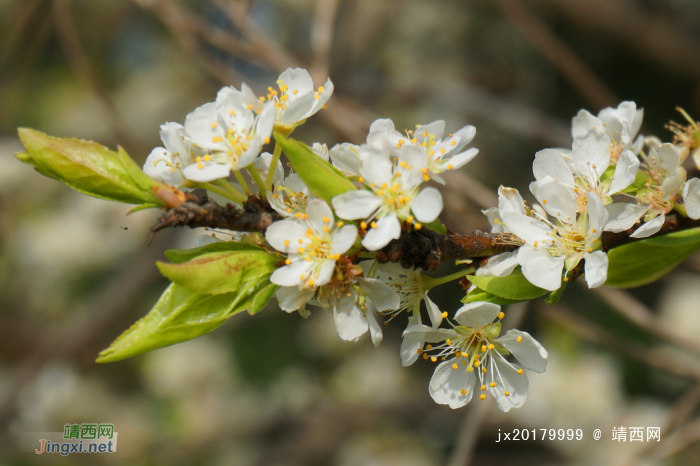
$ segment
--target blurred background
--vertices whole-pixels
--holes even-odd
[[[113,147],[121,143],[140,164],[158,141],[159,125],[167,121],[183,122],[187,112],[214,98],[220,86],[247,83],[261,94],[289,65],[309,68],[318,86],[330,75],[336,90],[328,108],[294,133],[306,143],[362,142],[372,119],[390,116],[400,129],[445,118],[449,132],[473,123],[480,155],[441,187],[446,204],[442,219],[455,232],[489,228],[480,210],[496,204],[495,191],[501,183],[527,192],[535,152],[546,147],[570,147],[570,118],[582,107],[593,112],[629,99],[646,110],[642,133],[672,139],[664,124],[681,120],[676,105],[700,118],[700,2],[689,0],[207,0],[0,0],[0,464],[261,465],[416,466],[484,464],[525,465],[700,465],[700,256],[696,255],[657,283],[633,290],[569,288],[561,302],[552,309],[539,300],[505,309],[508,321],[533,334],[550,352],[548,372],[530,375],[530,398],[523,408],[501,413],[490,398],[455,411],[432,402],[427,389],[433,366],[419,363],[403,369],[398,355],[404,316],[385,328],[385,341],[375,350],[367,336],[355,344],[338,340],[331,317],[317,310],[308,320],[279,311],[274,302],[254,318],[241,313],[211,335],[114,364],[94,364],[98,352],[149,310],[167,284],[154,266],[166,249],[192,247],[198,231],[164,231],[147,247],[148,230],[160,212],[146,211],[125,217],[128,206],[85,197],[21,164],[11,155],[21,149],[15,128],[25,125],[56,136],[87,138]],[[60,457],[18,452],[19,432],[61,431],[64,423],[113,422],[120,439],[114,455]],[[528,441],[496,443],[499,432],[515,429],[583,429],[582,441]],[[613,426],[661,427],[661,442],[619,443],[611,440]],[[464,292],[454,283],[430,293],[443,310],[454,313]],[[603,431],[600,442],[591,437],[596,427]],[[688,164],[689,177],[699,174]]]

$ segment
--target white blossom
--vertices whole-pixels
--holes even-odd
[[[429,223],[435,220],[442,210],[443,206],[442,196],[437,189],[429,187],[419,191],[419,187],[427,170],[427,162],[421,151],[413,146],[406,146],[398,153],[398,159],[395,164],[389,156],[377,155],[366,159],[360,168],[361,180],[369,189],[360,189],[348,192],[333,198],[332,202],[338,216],[349,220],[366,219],[365,225],[371,225],[362,242],[363,246],[370,251],[378,250],[400,236],[401,228],[401,220],[416,224],[416,228],[420,228],[420,224],[415,222]]]
[[[389,119],[381,119],[375,121],[371,126],[367,141],[369,145],[386,149],[398,150],[407,145],[419,148],[422,152],[427,161],[427,172],[424,176],[426,181],[431,178],[440,183],[445,185],[445,180],[438,175],[444,171],[460,168],[470,161],[478,154],[479,150],[473,147],[463,152],[464,147],[472,141],[476,133],[476,129],[472,126],[466,126],[443,139],[445,128],[445,122],[441,119],[427,125],[418,125],[415,131],[406,131],[405,135],[395,130],[394,123]]]
[[[696,220],[700,218],[700,179],[696,178],[689,179],[683,188],[683,203],[689,218]]]
[[[263,106],[265,101],[274,103],[275,111],[274,127],[278,131],[288,134],[296,127],[323,108],[333,94],[334,86],[330,79],[327,79],[324,85],[315,90],[312,78],[306,70],[299,68],[288,68],[277,78],[278,91],[268,86],[268,97],[256,97],[255,93],[244,84],[242,90],[246,103],[258,112]]]
[[[197,156],[183,171],[185,177],[193,181],[206,182],[227,177],[231,170],[239,170],[251,164],[259,154],[263,145],[269,141],[274,123],[275,110],[272,104],[263,105],[256,113],[250,105],[246,105],[241,92],[231,87],[220,89],[215,102],[204,104],[188,115],[185,122],[186,133],[196,146],[208,152],[202,156]]]
[[[556,225],[543,218],[535,218],[519,212],[506,211],[501,213],[502,220],[510,230],[526,243],[518,249],[518,261],[526,278],[536,286],[552,291],[560,289],[563,270],[566,275],[577,266],[581,259],[585,259],[585,278],[590,288],[598,287],[607,280],[608,257],[601,249],[600,236],[607,221],[608,215],[599,197],[591,193],[587,194],[586,210],[577,215],[577,201],[570,190],[558,183],[549,183],[540,187],[537,192],[547,213],[555,218]],[[516,190],[512,196],[518,199],[517,204],[523,203]]]
[[[143,169],[146,174],[154,179],[165,183],[175,187],[179,187],[186,182],[182,169],[192,163],[191,152],[192,143],[186,135],[184,127],[177,123],[169,122],[161,125],[160,136],[165,148],[161,147],[154,148],[145,161]]]
[[[529,383],[523,368],[539,373],[546,371],[548,355],[544,347],[527,333],[513,329],[500,337],[502,313],[499,306],[491,303],[478,302],[464,305],[454,316],[455,323],[449,322],[453,329],[436,329],[417,323],[408,327],[404,333],[404,340],[410,339],[416,356],[406,354],[411,348],[402,346],[402,359],[409,364],[416,360],[419,354],[433,362],[442,361],[435,370],[430,382],[430,396],[439,404],[444,404],[454,409],[464,406],[470,401],[476,389],[477,377],[481,399],[486,399],[486,390],[495,398],[500,409],[505,412],[522,406],[527,399]],[[521,365],[507,361],[505,356],[509,354],[513,355]],[[433,343],[423,348],[415,344]]]
[[[636,104],[630,100],[622,103],[616,108],[607,108],[600,111],[597,118],[586,110],[581,110],[572,121],[572,134],[575,139],[583,137],[591,130],[606,134],[611,138],[610,153],[612,164],[616,163],[618,157],[626,150],[632,150],[635,154],[641,151],[643,144],[643,137],[636,138],[642,123],[644,114],[643,109],[637,109]]]

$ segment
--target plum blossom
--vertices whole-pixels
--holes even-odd
[[[279,91],[269,86],[267,97],[257,97],[253,91],[246,85],[242,85],[242,94],[247,105],[251,105],[252,110],[259,111],[264,107],[266,101],[273,103],[275,110],[274,126],[276,131],[288,134],[292,132],[294,128],[302,124],[306,119],[315,114],[324,107],[332,95],[335,87],[329,78],[324,85],[315,90],[312,78],[307,70],[299,68],[288,68],[278,78],[277,83]]]
[[[496,398],[499,408],[505,412],[522,406],[527,399],[529,383],[523,368],[542,374],[546,369],[548,354],[545,348],[527,333],[519,330],[510,330],[500,338],[502,313],[500,306],[490,303],[478,302],[464,305],[459,309],[450,323],[452,329],[437,329],[417,323],[408,327],[403,334],[404,340],[408,339],[413,343],[401,348],[405,366],[411,364],[420,356],[433,362],[442,361],[436,368],[429,384],[430,395],[436,403],[448,405],[452,409],[460,408],[470,401],[476,389],[477,377],[481,400],[486,399],[486,391]],[[509,362],[506,356],[511,353],[520,364]],[[414,354],[408,354],[412,348]],[[430,343],[423,348],[424,343]]]
[[[263,105],[259,112],[254,112],[250,106],[246,105],[241,93],[234,88],[228,87],[220,90],[217,96],[216,102],[204,104],[188,115],[185,122],[185,128],[187,135],[195,145],[208,152],[204,155],[196,157],[183,171],[185,177],[193,181],[206,182],[227,177],[231,170],[239,170],[253,163],[260,152],[263,145],[269,141],[274,124],[275,110],[272,104]]]
[[[608,259],[606,253],[599,250],[601,246],[600,236],[609,216],[599,197],[591,192],[587,193],[586,210],[577,215],[577,202],[572,192],[561,184],[549,183],[540,187],[537,191],[546,212],[555,218],[556,225],[541,217],[535,218],[519,212],[505,211],[500,214],[507,228],[526,243],[518,249],[518,262],[526,279],[537,286],[553,292],[561,287],[562,274],[565,270],[565,278],[577,266],[581,259],[585,259],[585,278],[590,288],[598,287],[607,280]],[[518,200],[517,204],[522,203],[520,196],[517,191],[511,195]]]
[[[192,161],[191,156],[192,142],[186,135],[184,127],[177,123],[169,122],[161,125],[160,137],[165,147],[158,147],[152,150],[144,164],[143,170],[146,174],[154,179],[165,183],[175,187],[179,187],[186,182],[183,172],[184,167],[190,165]]]
[[[474,147],[462,152],[463,148],[472,141],[476,133],[475,127],[468,125],[443,139],[445,128],[445,121],[439,120],[427,125],[418,125],[415,131],[406,131],[405,136],[396,130],[393,121],[389,119],[378,119],[371,125],[367,143],[376,147],[395,150],[400,149],[406,144],[421,149],[427,161],[427,171],[424,175],[426,181],[431,178],[441,184],[445,184],[444,179],[438,175],[445,171],[459,168],[470,162],[480,151]]]
[[[421,228],[421,224],[416,222],[429,223],[435,220],[442,210],[443,206],[442,196],[437,189],[429,187],[419,191],[419,187],[427,170],[427,162],[421,151],[414,146],[406,146],[400,150],[396,164],[387,156],[378,154],[365,160],[360,169],[360,181],[370,189],[360,189],[347,192],[333,198],[332,202],[338,217],[349,220],[367,219],[363,226],[371,225],[361,244],[370,251],[377,250],[385,246],[393,239],[397,239],[401,232],[401,221],[415,224],[415,228]]]
[[[379,266],[375,274],[375,277],[385,283],[394,290],[400,298],[400,305],[385,312],[386,315],[390,315],[392,319],[403,311],[406,311],[413,315],[420,315],[420,308],[421,302],[425,302],[428,313],[434,328],[438,328],[443,319],[443,314],[435,303],[429,298],[428,293],[430,289],[430,279],[422,273],[422,269],[413,267],[406,269],[399,264],[390,262]],[[367,261],[363,267],[371,261]]]
[[[611,141],[610,148],[611,163],[615,164],[619,156],[626,150],[631,150],[636,154],[641,151],[643,144],[643,137],[636,138],[643,120],[644,109],[637,109],[635,102],[627,101],[622,103],[616,108],[606,108],[600,111],[597,117],[586,110],[580,110],[572,121],[572,134],[575,139],[585,137],[589,131],[594,130],[599,133],[608,135]]]
[[[637,199],[638,205],[624,204],[617,209],[610,209],[610,221],[606,227],[607,231],[619,232],[631,228],[644,215],[644,224],[629,236],[636,238],[644,238],[659,232],[665,221],[665,216],[674,208],[687,177],[685,169],[680,166],[680,157],[677,149],[671,144],[667,144],[650,148],[645,165],[645,170],[649,178],[644,188],[637,193]]]

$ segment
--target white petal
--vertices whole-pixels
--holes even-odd
[[[517,190],[512,188],[508,188],[501,186],[498,191],[499,202],[498,205],[498,209],[501,216],[505,213],[510,212],[525,214],[525,209],[523,199]]]
[[[476,129],[474,126],[468,125],[459,130],[453,134],[453,138],[459,138],[459,142],[457,144],[453,149],[453,151],[457,152],[459,151],[473,140],[476,133]],[[446,140],[452,139],[448,137]]]
[[[275,222],[269,226],[265,233],[265,237],[269,244],[278,251],[288,253],[297,251],[299,247],[308,243],[308,239],[306,236],[306,230],[301,223],[291,219]],[[302,243],[298,243],[301,238]]]
[[[397,239],[400,237],[401,229],[400,223],[396,215],[392,213],[377,221],[377,228],[370,228],[362,241],[362,245],[369,251],[375,251],[380,249],[387,245],[392,239]]]
[[[632,227],[648,210],[648,206],[643,206],[627,203],[615,203],[605,206],[608,211],[609,219],[604,229],[605,231],[616,232],[622,232]]]
[[[330,159],[331,159],[334,166],[344,173],[352,175],[358,175],[361,167],[361,163],[358,152],[359,147],[349,143],[336,144],[329,152]]]
[[[422,348],[425,343],[420,332],[412,332],[414,333],[404,334],[400,350],[400,354],[403,366],[408,366],[413,364],[418,359],[419,355],[418,351]],[[420,315],[415,316],[408,317],[409,323],[409,328],[413,325],[420,325]]]
[[[442,317],[442,313],[437,305],[430,299],[428,295],[428,291],[424,291],[423,298],[425,301],[429,317],[431,320],[432,327],[437,329],[440,325],[443,319]]]
[[[333,314],[338,335],[342,340],[349,341],[356,341],[368,331],[368,322],[360,309],[355,306],[356,293],[352,292],[350,297],[343,295],[337,299],[334,307]]]
[[[660,230],[663,225],[665,221],[665,215],[662,214],[647,222],[635,231],[630,237],[639,238],[645,238],[650,236],[656,233]]]
[[[473,371],[469,372],[459,363],[457,370],[453,369],[453,364],[458,364],[454,358],[443,362],[436,368],[430,382],[429,389],[430,395],[436,403],[446,405],[453,409],[459,408],[467,404],[472,398],[476,378]],[[462,395],[462,389],[466,390],[466,394]]]
[[[686,211],[689,217],[695,220],[700,218],[700,179],[696,178],[693,178],[686,183],[683,192],[683,200]]]
[[[523,368],[539,373],[545,372],[548,358],[548,353],[544,347],[528,333],[515,329],[508,331],[506,334],[492,341],[499,344],[508,350],[518,361]]]
[[[255,136],[264,140],[271,137],[276,115],[276,110],[273,102],[269,101],[264,105],[256,123]]]
[[[322,109],[326,104],[331,97],[334,91],[334,85],[329,77],[326,81],[323,87],[323,91],[314,97],[314,103],[310,111],[306,116],[307,118],[313,115]]]
[[[419,144],[421,144],[425,141],[429,141],[432,135],[434,141],[440,141],[444,133],[445,127],[445,120],[438,120],[429,124],[418,127],[415,131],[415,137]]]
[[[603,132],[604,130],[603,122],[598,118],[594,116],[585,110],[581,110],[572,120],[572,136],[575,138],[583,138],[590,130],[595,128],[599,132]]]
[[[663,194],[665,199],[669,199],[674,196],[680,191],[684,184],[687,178],[687,174],[684,168],[679,166],[669,175],[664,179],[661,186]]]
[[[660,164],[664,171],[668,173],[673,173],[680,164],[680,156],[675,146],[669,143],[665,143],[655,149]],[[652,151],[650,151],[650,158],[652,155]]]
[[[482,211],[483,214],[487,216],[487,218],[492,228],[491,231],[493,233],[502,233],[506,232],[506,229],[501,218],[499,213],[498,208],[493,207]]]
[[[334,216],[332,211],[325,201],[318,199],[314,199],[309,201],[306,208],[307,222],[310,225],[317,235],[325,235],[324,226],[329,227],[333,225]],[[324,222],[324,219],[329,220]]]
[[[287,265],[277,269],[270,277],[271,282],[277,285],[289,287],[297,285],[302,282],[301,276],[303,275],[307,278],[313,267],[313,263],[302,260],[296,260]]]
[[[220,130],[216,113],[216,103],[208,103],[199,107],[187,115],[185,122],[186,133],[191,140],[200,147],[206,150],[219,150],[223,147],[224,143],[218,142],[213,142],[213,138],[222,136]]]
[[[536,198],[543,206],[547,213],[564,223],[569,223],[575,221],[576,217],[577,202],[575,197],[570,188],[557,183],[548,183],[539,187],[536,192]]]
[[[199,235],[195,240],[195,245],[196,247],[200,247],[211,244],[219,242],[223,242],[222,240],[214,236],[208,235]]]
[[[596,239],[600,237],[605,226],[608,220],[608,213],[603,204],[602,201],[598,195],[590,191],[586,193],[587,197],[588,221],[588,236]]]
[[[518,264],[517,251],[513,251],[496,255],[489,258],[486,264],[480,267],[477,271],[477,275],[492,275],[498,277],[503,277],[510,274]]]
[[[280,308],[287,312],[292,312],[297,310],[308,302],[314,296],[315,292],[314,290],[302,289],[301,290],[296,286],[292,286],[288,287],[280,287],[275,294]]]
[[[288,86],[287,92],[291,99],[293,99],[295,95],[301,95],[313,92],[313,81],[307,70],[300,68],[288,68],[282,73],[281,73],[278,79],[278,83]]]
[[[600,177],[607,169],[610,163],[610,157],[609,148],[611,144],[610,137],[606,134],[602,134],[592,130],[582,138],[574,140],[572,151],[572,158],[575,166],[579,174],[587,177],[592,181],[597,181]]]
[[[368,217],[378,208],[382,205],[382,200],[371,191],[363,190],[357,190],[355,191],[350,191],[334,197],[332,200],[332,204],[338,216],[343,219],[350,220],[363,219]]]
[[[390,132],[395,130],[395,125],[391,119],[376,119],[371,125],[369,130],[370,132],[383,131]]]
[[[334,254],[343,254],[349,250],[354,244],[358,234],[357,226],[353,225],[345,225],[334,233],[331,242],[331,252]]]
[[[476,302],[463,305],[455,314],[454,319],[461,325],[474,329],[479,329],[488,325],[494,321],[498,315],[501,309],[500,305],[484,302]]]
[[[367,295],[367,297],[374,307],[380,312],[399,309],[400,304],[400,298],[394,289],[379,279],[373,278],[359,278],[358,276],[357,281],[360,285]]]
[[[512,408],[518,408],[522,406],[527,399],[529,383],[526,375],[517,372],[520,367],[516,364],[509,364],[499,356],[495,356],[493,360],[496,367],[492,368],[490,363],[484,382],[487,386],[489,391],[496,399],[498,406],[503,412],[507,412]],[[490,386],[491,382],[497,382],[495,387]],[[510,393],[507,397],[505,394],[506,390]]]
[[[505,213],[501,212],[502,219],[509,230],[517,236],[529,244],[542,243],[550,240],[548,235],[552,230],[547,224],[540,220],[522,214],[510,212]]]
[[[595,288],[604,284],[607,279],[608,263],[608,257],[606,253],[602,251],[595,251],[592,253],[584,252],[585,266],[585,279],[589,288]]]
[[[170,153],[161,146],[152,150],[145,162],[143,168],[144,173],[158,181],[161,181],[175,187],[182,185],[185,180],[181,170],[173,167],[176,161]]]
[[[420,192],[410,203],[411,209],[417,221],[424,223],[429,223],[435,220],[441,212],[443,208],[443,200],[440,191],[432,187],[427,187]]]
[[[562,271],[567,256],[552,257],[546,250],[525,245],[518,250],[518,260],[522,267],[523,275],[534,285],[547,290],[554,291],[560,288]]]
[[[325,260],[322,265],[321,269],[316,272],[314,278],[315,286],[322,286],[330,282],[335,268],[335,260]]]
[[[226,178],[230,174],[231,168],[231,164],[207,163],[202,163],[202,168],[199,168],[199,164],[195,163],[184,168],[183,174],[187,179],[198,182],[209,182],[221,178]]]
[[[625,189],[634,182],[640,163],[636,155],[632,151],[626,150],[619,158],[614,172],[613,179],[608,191],[608,196],[619,192]]]
[[[560,182],[568,186],[574,186],[574,179],[569,165],[564,159],[561,153],[554,149],[545,149],[536,153],[535,161],[533,163],[533,172],[537,180],[542,180],[549,176],[556,182]]]
[[[373,184],[376,186],[380,186],[385,183],[390,184],[392,176],[393,165],[389,157],[379,153],[374,156],[367,158],[360,169],[360,173],[364,179],[367,185]]]
[[[368,309],[366,312],[366,318],[372,342],[376,348],[378,347],[383,339],[383,334],[381,326],[377,321],[372,310]]]

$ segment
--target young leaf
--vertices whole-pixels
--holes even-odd
[[[447,234],[447,228],[442,223],[439,219],[435,219],[434,221],[424,225],[426,227],[429,229],[441,234]]]
[[[488,302],[501,305],[513,304],[516,303],[524,301],[522,300],[512,300],[504,298],[499,297],[493,294],[483,290],[477,287],[476,289],[466,295],[461,301],[466,304],[474,302]]]
[[[120,155],[97,143],[75,139],[62,139],[52,137],[40,132],[25,128],[20,128],[17,133],[28,152],[16,154],[19,160],[32,165],[42,174],[60,180],[75,190],[94,197],[134,204],[162,204],[153,194],[151,190],[141,187],[139,183],[146,184],[142,176],[137,183],[128,170],[133,171],[133,167],[125,168],[123,159]]]
[[[518,267],[509,275],[504,277],[486,276],[467,276],[468,280],[479,288],[483,290],[499,297],[517,301],[522,301],[536,298],[547,293],[547,290],[542,289],[530,283],[524,276]]]
[[[265,279],[247,282],[238,292],[218,295],[207,295],[195,293],[174,283],[169,286],[149,313],[121,335],[107,349],[102,351],[97,359],[98,363],[112,362],[128,358],[146,352],[192,339],[214,330],[232,316],[247,309],[253,314],[263,308],[271,296],[269,280]]]
[[[562,282],[562,284],[559,289],[550,293],[549,294],[545,300],[546,303],[551,306],[555,304],[560,300],[563,295],[568,283],[566,282]]]
[[[653,282],[669,272],[679,264],[700,249],[700,228],[694,228],[634,242],[611,249],[608,253],[609,264],[606,285],[621,288],[636,287]]]
[[[352,182],[346,178],[343,174],[332,165],[322,159],[315,154],[305,145],[291,138],[287,139],[275,132],[275,138],[277,143],[281,145],[285,153],[291,162],[293,167],[296,172],[302,179],[315,196],[325,201],[330,203],[332,198],[348,191],[356,189]]]
[[[197,293],[212,294],[220,294],[233,292],[239,289],[241,284],[270,274],[274,271],[279,260],[276,256],[265,251],[259,250],[257,251],[246,251],[214,252],[201,255],[187,262],[179,264],[170,264],[162,262],[157,262],[157,266],[163,275],[175,283]]]
[[[236,241],[223,241],[195,248],[185,249],[175,249],[165,251],[165,255],[172,263],[177,264],[185,263],[205,254],[217,252],[250,251],[263,251],[263,249],[254,245],[249,244]]]

